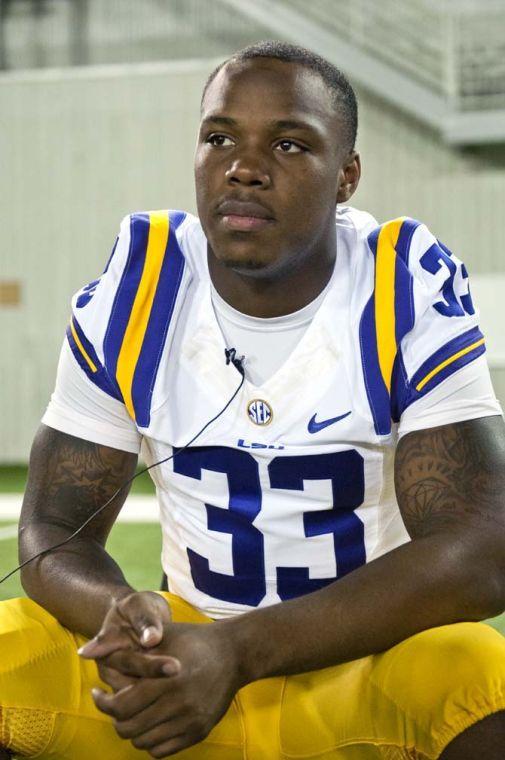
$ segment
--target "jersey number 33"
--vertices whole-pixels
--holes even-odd
[[[229,496],[228,510],[206,503],[208,530],[231,534],[234,575],[211,571],[209,560],[191,549],[187,549],[192,576],[196,588],[212,597],[244,605],[257,606],[266,594],[264,539],[262,532],[253,524],[262,509],[262,497],[258,463],[250,453],[225,447],[196,447],[178,453],[174,459],[174,472],[200,481],[204,470],[226,474]],[[331,508],[303,513],[303,521],[305,537],[332,534],[339,578],[366,562],[363,523],[354,512],[364,501],[364,465],[362,457],[355,449],[325,454],[298,456],[280,456],[273,459],[268,466],[270,488],[303,491],[305,480],[331,481],[332,495]],[[309,579],[309,569],[305,567],[276,567],[277,592],[282,601],[316,590],[334,581],[337,578]]]

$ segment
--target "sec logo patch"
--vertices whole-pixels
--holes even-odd
[[[273,415],[272,409],[266,401],[259,399],[254,399],[248,404],[247,409],[248,417],[254,424],[262,426],[267,425],[272,421]]]

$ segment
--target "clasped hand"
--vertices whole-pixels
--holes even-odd
[[[148,751],[155,758],[167,757],[204,739],[226,711],[239,687],[237,664],[222,624],[202,625],[172,623],[169,605],[163,597],[153,592],[141,592],[132,594],[113,604],[106,616],[101,631],[78,652],[84,657],[96,660],[101,678],[113,689],[112,693],[94,688],[93,697],[96,707],[113,718],[115,728],[120,737],[131,740],[136,748]]]

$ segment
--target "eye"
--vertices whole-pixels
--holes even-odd
[[[231,138],[223,134],[217,133],[213,133],[206,138],[205,142],[210,144],[216,147],[227,147],[234,144]]]
[[[305,152],[307,149],[291,140],[287,139],[283,139],[278,142],[275,147],[277,149],[284,153],[292,153],[290,154]]]

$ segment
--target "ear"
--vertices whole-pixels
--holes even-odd
[[[337,203],[345,203],[351,198],[358,186],[361,174],[361,163],[359,154],[353,150],[345,159],[339,171],[337,193]]]

